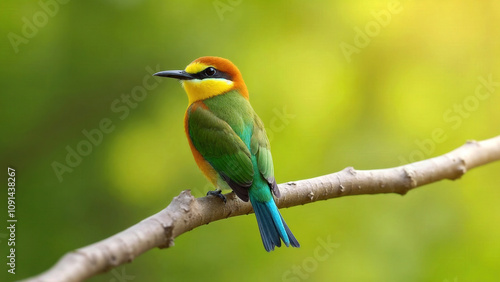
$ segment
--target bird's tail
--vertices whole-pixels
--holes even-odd
[[[287,247],[291,245],[294,247],[300,247],[299,243],[292,233],[282,217],[273,199],[272,198],[266,202],[259,201],[250,195],[250,200],[254,210],[257,220],[259,229],[264,246],[267,252],[274,250],[275,246],[280,247],[281,245],[281,239]]]

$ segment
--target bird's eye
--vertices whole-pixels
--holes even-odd
[[[216,69],[212,67],[209,67],[205,69],[205,74],[208,76],[212,76],[216,74]]]

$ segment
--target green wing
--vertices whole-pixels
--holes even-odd
[[[278,197],[280,197],[280,193],[275,180],[274,175],[274,169],[272,157],[269,140],[268,140],[264,126],[262,122],[258,116],[254,113],[254,126],[253,133],[251,139],[251,148],[252,154],[256,156],[257,160],[257,164],[260,172],[266,180],[271,188],[274,194]]]
[[[240,199],[244,201],[248,201],[248,188],[252,185],[254,173],[250,152],[241,139],[230,126],[227,122],[219,118],[210,111],[201,107],[192,107],[188,113],[188,122],[189,134],[193,144],[206,161],[208,161],[219,174],[223,180],[227,182]]]

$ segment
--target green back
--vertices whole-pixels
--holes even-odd
[[[190,137],[194,146],[200,153],[212,166],[242,200],[248,201],[248,191],[254,182],[263,182],[258,179],[263,177],[269,185],[265,187],[254,187],[259,189],[271,187],[278,196],[278,192],[274,176],[274,171],[270,147],[263,124],[252,108],[249,102],[235,90],[210,98],[203,101],[207,108],[191,106],[188,110],[188,128]]]

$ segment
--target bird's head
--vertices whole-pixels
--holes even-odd
[[[192,62],[183,70],[162,71],[154,74],[156,76],[168,77],[180,80],[189,98],[189,104],[215,96],[220,95],[232,90],[236,90],[248,100],[248,92],[246,86],[238,69],[233,63],[226,59],[218,57],[212,57],[208,56],[198,58]]]

